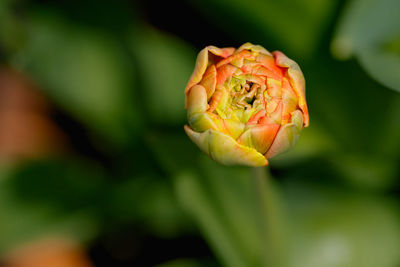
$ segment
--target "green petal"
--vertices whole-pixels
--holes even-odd
[[[188,121],[191,128],[197,132],[203,132],[209,129],[219,130],[218,129],[218,127],[214,120],[211,117],[209,113],[203,112],[205,113],[199,113],[195,114],[188,118]]]
[[[184,129],[190,138],[199,148],[213,159],[218,162],[225,165],[234,165],[259,166],[263,166],[267,165],[267,161],[265,157],[254,149],[239,144],[230,136],[220,132],[211,129],[206,131],[202,133],[195,132],[189,127],[185,125]]]

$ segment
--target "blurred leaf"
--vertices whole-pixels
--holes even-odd
[[[369,153],[376,152],[379,139],[382,138],[382,127],[386,123],[384,119],[388,116],[392,99],[396,94],[388,90],[381,90],[382,87],[370,80],[366,74],[360,70],[354,62],[342,62],[334,61],[325,57],[319,57],[306,71],[306,77],[311,77],[307,81],[307,96],[310,112],[310,130],[313,126],[312,121],[317,120],[318,126],[326,133],[330,135],[329,139],[334,140],[345,152],[356,151],[361,151]]]
[[[400,219],[398,215],[399,208],[392,200],[372,195],[363,195],[356,192],[345,192],[340,188],[327,188],[317,187],[310,184],[301,185],[297,182],[292,182],[286,190],[290,211],[292,228],[291,232],[292,255],[291,259],[293,267],[396,267],[400,262]]]
[[[0,3],[0,52],[6,53],[14,50],[21,45],[23,37],[22,23],[19,17],[14,10],[16,5],[21,1],[18,0],[2,0]]]
[[[314,137],[303,144],[303,134],[300,138],[299,145],[293,151],[281,156],[289,158],[290,154],[301,147],[312,150],[314,146],[325,148],[325,153],[318,156],[328,159],[329,164],[333,165],[336,177],[345,178],[355,185],[367,188],[386,189],[395,182],[394,177],[398,176],[397,164],[399,157],[399,145],[397,137],[399,133],[398,113],[397,108],[398,104],[397,95],[394,91],[388,90],[371,80],[357,65],[354,61],[340,62],[324,57],[320,57],[305,70],[306,76],[311,78],[307,80],[307,98],[309,106],[311,122],[309,128],[305,129],[303,133],[307,140],[308,131],[315,132],[326,136]],[[320,139],[325,140],[326,144],[316,142]],[[355,163],[354,168],[349,162]],[[318,129],[313,129],[314,125]]]
[[[123,224],[138,223],[143,227],[148,228],[159,236],[170,237],[178,235],[189,228],[189,224],[187,218],[183,213],[175,197],[172,187],[164,180],[149,176],[131,178],[118,183],[113,188],[110,193],[110,198],[106,200],[108,208],[113,220]]]
[[[200,226],[206,238],[209,240],[217,255],[228,266],[236,267],[247,266],[243,253],[237,246],[240,244],[232,237],[224,222],[220,218],[220,211],[215,208],[213,203],[207,198],[207,194],[204,187],[199,184],[200,178],[192,173],[183,173],[177,176],[177,191],[181,201]]]
[[[395,158],[400,159],[400,125],[399,121],[400,117],[400,95],[398,94],[391,99],[391,103],[389,105],[389,111],[387,116],[385,116],[384,124],[381,130],[381,137],[377,145],[379,152],[386,156],[383,158]]]
[[[274,238],[281,238],[281,219],[275,209],[279,206],[278,199],[271,196],[276,194],[275,189],[268,183],[268,188],[260,187],[252,177],[251,168],[222,166],[201,154],[197,174],[190,171],[181,172],[175,179],[177,192],[182,204],[194,218],[217,255],[226,266],[261,266],[265,259],[275,258],[281,248]],[[259,190],[265,190],[267,201],[266,205],[260,205],[264,200],[259,197]],[[264,216],[275,216],[270,218]]]
[[[205,266],[203,265],[202,265],[196,261],[191,259],[175,259],[177,260],[169,261],[169,262],[157,265],[154,267],[196,267]]]
[[[398,164],[397,159],[389,158],[391,157],[383,158],[382,156],[358,154],[340,154],[342,155],[335,154],[338,156],[332,159],[332,161],[335,169],[339,172],[340,176],[346,179],[355,185],[370,189],[386,189],[393,185],[396,180],[398,172],[397,168]]]
[[[333,137],[331,133],[327,132],[326,131],[321,124],[317,119],[313,118],[311,127],[305,129],[302,133],[298,142],[294,148],[287,152],[269,160],[272,167],[285,167],[296,163],[300,163],[303,161],[311,159],[309,158],[319,157],[334,153],[340,149],[339,145]]]
[[[106,186],[105,174],[103,169],[95,165],[88,162],[69,161],[67,160],[48,160],[44,161],[37,161],[25,164],[20,167],[15,169],[11,175],[12,177],[8,182],[9,189],[13,191],[15,195],[19,200],[36,205],[49,205],[62,212],[95,206],[101,199]]]
[[[80,120],[93,131],[97,131],[110,140],[118,143],[125,142],[129,137],[130,127],[137,131],[140,126],[139,108],[130,88],[132,84],[132,72],[122,48],[111,35],[77,24],[62,17],[54,11],[43,10],[34,12],[29,18],[27,40],[20,52],[15,56],[13,61],[15,65],[31,74],[57,103]]]
[[[54,162],[38,162],[10,169],[0,178],[0,254],[5,253],[14,247],[31,240],[49,235],[66,235],[81,242],[90,240],[96,235],[99,228],[98,214],[94,211],[94,203],[98,203],[96,195],[99,196],[99,190],[102,186],[97,177],[93,177],[93,173],[89,169],[87,164],[84,169],[69,163],[62,164]]]
[[[157,31],[149,27],[144,27],[133,32],[132,41],[132,50],[136,60],[145,104],[151,119],[157,123],[165,125],[168,124],[183,124],[185,119],[184,100],[185,98],[184,89],[194,67],[195,63],[196,55],[190,46],[177,38]]]
[[[191,141],[184,132],[183,127],[179,133],[162,131],[153,131],[146,134],[146,139],[155,156],[163,169],[170,174],[175,174],[180,171],[184,168],[188,168],[195,167],[197,163],[197,158],[201,152]]]
[[[244,42],[250,41],[254,43],[264,44],[267,49],[275,50],[267,45],[270,39],[277,41],[279,46],[274,49],[286,51],[297,56],[307,57],[313,52],[320,39],[323,32],[333,13],[337,1],[329,0],[282,0],[278,1],[268,0],[250,0],[246,1],[236,0],[207,0],[203,1],[195,0],[190,0],[197,5],[207,14],[211,14],[217,19],[219,23],[225,27],[225,31],[229,31]]]
[[[400,8],[400,2],[397,0],[353,0],[344,11],[334,39],[332,43],[332,52],[339,58],[346,59],[353,55],[357,57],[361,64],[372,77],[386,86],[400,92],[400,21],[398,15]]]

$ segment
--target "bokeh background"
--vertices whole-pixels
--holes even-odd
[[[177,0],[173,1],[137,0],[87,0],[0,0],[0,267],[92,267],[153,266],[176,267],[212,266],[323,267],[400,267],[400,0]],[[306,78],[310,123],[293,150],[272,160],[264,173],[243,167],[225,167],[210,161],[185,135],[184,88],[194,66],[196,54],[206,45],[237,47],[248,41],[266,47],[269,51],[280,50],[300,64]],[[263,177],[261,184],[253,177],[258,175]]]

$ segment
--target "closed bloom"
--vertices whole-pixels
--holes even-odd
[[[302,129],[309,125],[309,118],[305,95],[305,83],[303,75],[298,65],[279,51],[271,53],[259,45],[247,43],[237,49],[231,48],[218,48],[214,46],[208,46],[199,53],[194,71],[185,89],[188,124],[184,128],[190,139],[215,161],[227,165],[234,165],[263,166],[269,164],[267,159],[286,151],[295,144]]]

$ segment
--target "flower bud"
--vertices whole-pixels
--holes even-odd
[[[194,71],[185,89],[188,124],[184,128],[189,137],[203,151],[220,164],[231,165],[263,166],[268,164],[267,159],[290,149],[296,142],[302,129],[308,126],[309,119],[305,96],[305,81],[302,73],[298,65],[279,51],[271,53],[259,45],[247,43],[237,49],[231,48],[218,48],[214,46],[209,46],[203,49],[198,55]]]

